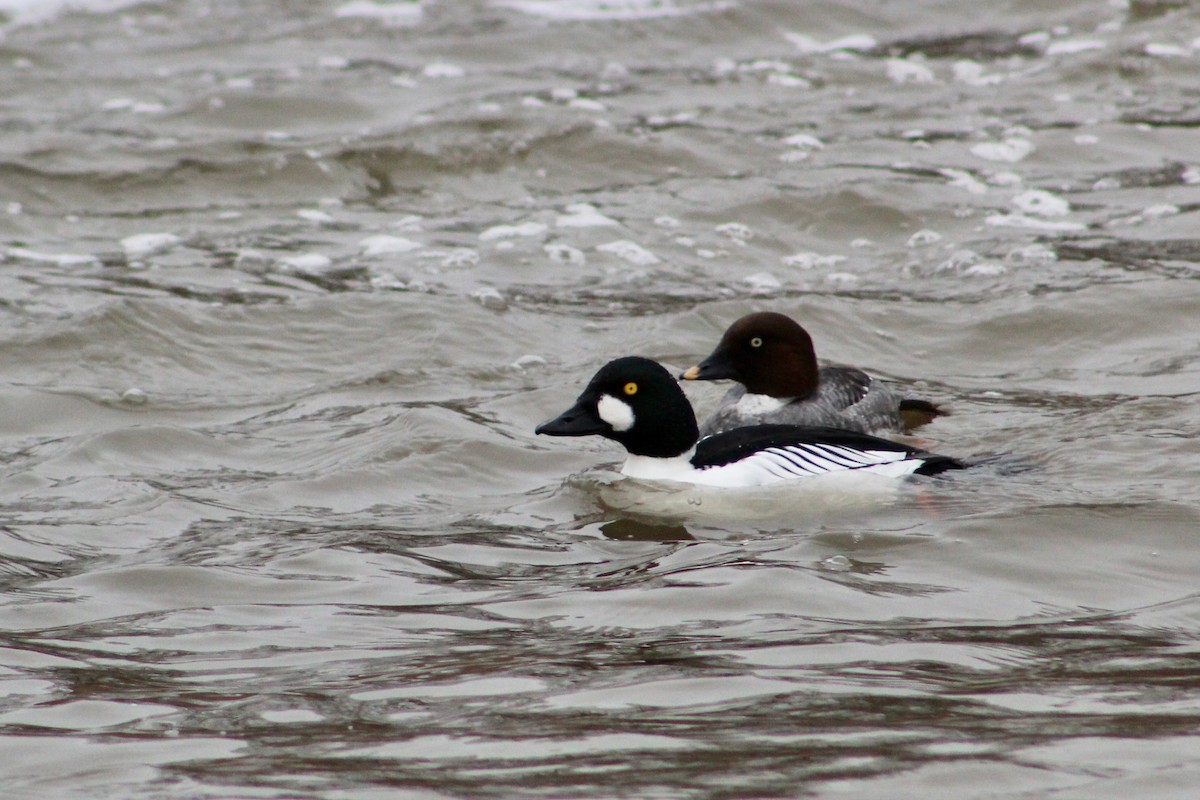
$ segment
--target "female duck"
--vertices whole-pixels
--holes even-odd
[[[694,412],[679,385],[663,366],[644,357],[623,357],[602,366],[570,409],[537,427],[535,433],[556,436],[600,435],[622,444],[629,453],[621,471],[631,477],[725,487],[759,486],[827,474],[873,474],[896,477],[913,474],[930,475],[964,466],[959,461],[861,433],[830,428],[773,424],[744,427],[700,439]]]
[[[818,366],[811,337],[803,327],[784,314],[760,311],[738,319],[727,329],[715,350],[705,360],[685,371],[680,377],[689,380],[733,379],[742,385],[733,387],[722,400],[718,409],[705,421],[700,431],[703,436],[747,425],[770,423],[831,426],[863,432],[903,432],[927,423],[943,412],[926,400],[902,399],[885,383],[856,368],[843,365]]]

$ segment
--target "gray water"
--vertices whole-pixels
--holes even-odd
[[[281,0],[39,3],[7,0],[0,51],[0,630],[0,782],[7,798],[61,798],[1193,798],[1200,781],[1200,323],[1200,10],[1183,2],[823,3],[614,0],[389,3]],[[709,351],[728,322],[754,309],[783,310],[808,326],[823,358],[857,364],[951,410],[909,440],[982,466],[849,507],[811,491],[763,516],[684,497],[681,516],[646,510],[655,492],[614,478],[621,450],[605,440],[535,438],[533,426],[564,409],[602,362],[636,352],[682,369]],[[702,414],[726,387],[685,386]]]

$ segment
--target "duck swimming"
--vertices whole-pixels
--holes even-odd
[[[731,379],[740,383],[726,394],[717,410],[704,423],[699,432],[704,436],[747,425],[771,423],[801,425],[831,426],[863,432],[904,432],[924,424],[945,412],[927,401],[900,397],[890,386],[855,367],[833,364],[819,367],[810,334],[789,316],[771,311],[747,314],[730,325],[711,354],[679,376],[687,380],[712,380]]]
[[[647,358],[632,356],[614,359],[600,369],[568,410],[537,427],[535,433],[553,436],[598,435],[620,443],[628,453],[621,472],[630,477],[652,480],[668,480],[719,487],[761,486],[823,475],[875,474],[884,476],[933,475],[965,466],[958,460],[855,431],[829,427],[782,424],[749,425],[701,438],[694,411],[678,383],[663,366]]]

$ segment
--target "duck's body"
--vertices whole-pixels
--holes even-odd
[[[629,453],[621,471],[630,477],[724,487],[761,486],[823,475],[871,474],[893,477],[915,474],[930,475],[963,466],[956,460],[858,432],[829,428],[777,424],[742,427],[700,439],[694,413],[678,384],[660,364],[637,356],[612,360],[596,374],[570,410],[537,427],[536,433],[560,436],[600,435],[621,443]]]
[[[716,349],[699,364],[685,371],[681,377],[691,380],[733,379],[739,383],[726,394],[716,411],[701,426],[702,437],[751,424],[784,424],[810,426],[829,426],[860,432],[902,432],[925,423],[942,412],[927,401],[902,398],[886,383],[853,366],[833,364],[819,367],[810,335],[800,325],[783,314],[762,312],[743,316],[727,329]]]

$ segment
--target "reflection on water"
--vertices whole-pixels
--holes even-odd
[[[1196,784],[1200,618],[1196,437],[1200,368],[1195,330],[1199,135],[1190,107],[1200,24],[1184,4],[1090,2],[991,9],[989,18],[923,3],[798,6],[752,2],[614,2],[0,3],[7,124],[0,127],[0,606],[0,771],[7,797],[983,797],[1191,797]],[[856,364],[950,410],[908,441],[975,465],[946,479],[741,494],[624,480],[610,470],[620,450],[607,441],[535,439],[531,430],[612,356],[636,353],[684,367],[708,352],[731,319],[768,308],[801,318],[826,359]],[[685,386],[702,417],[726,387]]]

